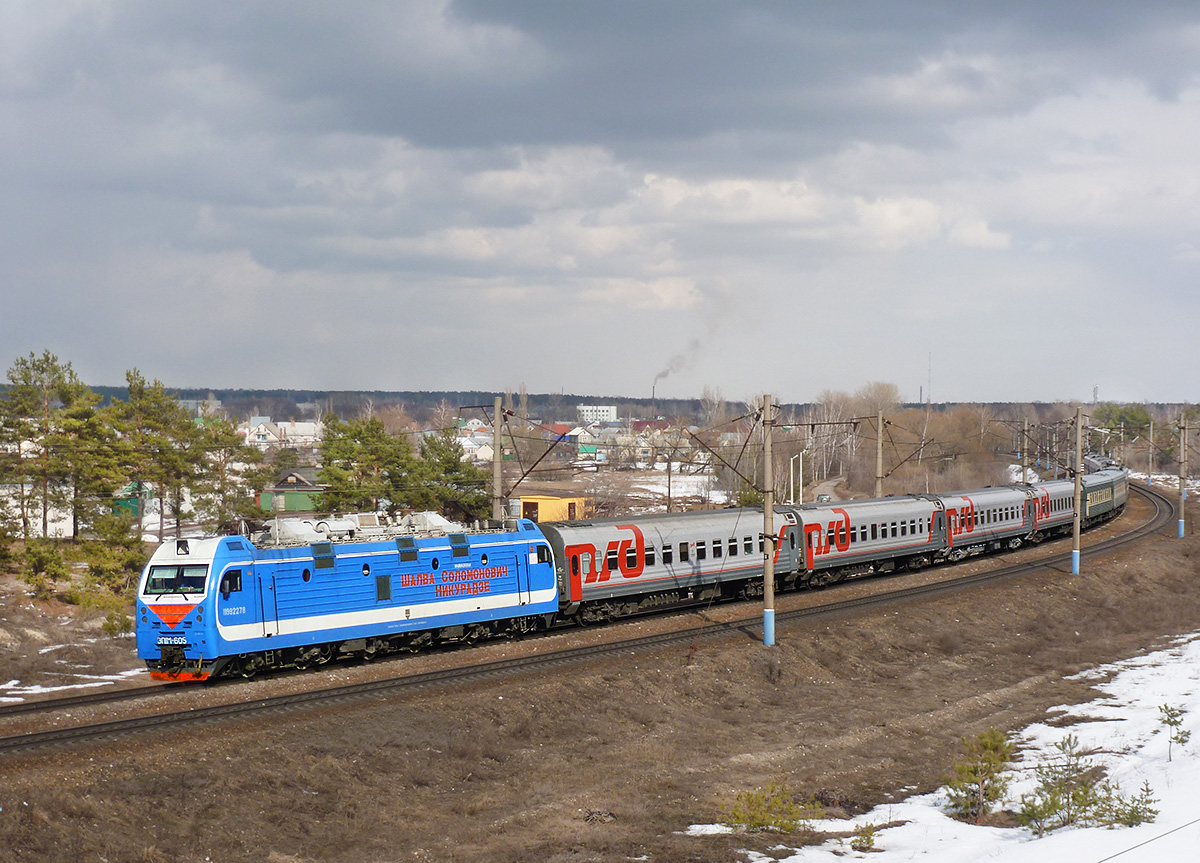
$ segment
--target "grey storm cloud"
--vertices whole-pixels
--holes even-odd
[[[1200,399],[1190,375],[1149,359],[1096,363],[1096,345],[1122,346],[1132,316],[1171,330],[1195,330],[1200,112],[1200,10],[1183,3],[808,3],[317,2],[176,4],[79,0],[59,4],[12,2],[0,9],[0,218],[0,282],[6,295],[0,338],[12,357],[51,348],[94,384],[119,382],[132,366],[171,385],[372,389],[513,389],[694,396],[709,384],[731,395],[772,390],[788,401],[886,379],[914,398],[933,356],[934,394],[946,399],[1025,400],[1102,396],[1127,399]],[[1036,373],[1012,373],[1033,341]]]

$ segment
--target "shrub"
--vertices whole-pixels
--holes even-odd
[[[782,779],[777,779],[758,789],[739,793],[729,807],[729,824],[753,831],[771,830],[790,833],[806,825],[812,819],[820,816],[821,808],[818,804],[798,804],[787,790]]]
[[[109,611],[102,626],[103,631],[110,636],[115,638],[128,634],[133,631],[134,623],[131,617],[122,611]]]
[[[1117,785],[1105,781],[1100,788],[1100,801],[1095,814],[1096,822],[1104,826],[1136,826],[1154,821],[1160,811],[1152,805],[1157,802],[1148,781],[1144,781],[1140,791],[1132,797],[1125,798]]]
[[[1158,813],[1153,804],[1157,802],[1147,781],[1136,795],[1126,799],[1116,783],[1101,780],[1102,768],[1095,764],[1079,747],[1078,739],[1073,735],[1069,735],[1054,746],[1058,753],[1053,759],[1035,769],[1039,782],[1034,794],[1023,796],[1017,816],[1018,822],[1033,829],[1039,839],[1047,832],[1064,826],[1097,824],[1107,826],[1133,826],[1154,821]]]
[[[24,556],[26,568],[20,575],[21,580],[33,588],[35,595],[39,598],[47,598],[54,590],[54,583],[68,576],[68,570],[57,544],[53,539],[32,539],[27,543]]]
[[[1015,748],[1004,733],[993,728],[979,734],[972,740],[963,737],[964,758],[954,764],[946,786],[952,813],[956,818],[977,823],[991,812],[993,806],[1002,800],[1009,786],[1010,778],[1005,771],[1015,752]]]
[[[1183,747],[1190,739],[1190,730],[1182,729],[1183,713],[1182,709],[1165,704],[1159,706],[1161,723],[1172,730],[1168,741],[1168,761],[1172,761],[1172,752],[1171,747],[1173,743],[1178,743]]]
[[[1049,830],[1076,824],[1086,820],[1099,802],[1097,787],[1101,771],[1080,748],[1076,735],[1068,735],[1054,746],[1059,754],[1035,769],[1039,782],[1034,794],[1023,797],[1021,810],[1017,813],[1018,821],[1033,828],[1039,837]]]
[[[866,852],[874,850],[875,838],[875,824],[866,824],[856,828],[850,843],[852,850],[859,852]]]

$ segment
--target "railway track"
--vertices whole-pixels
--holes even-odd
[[[394,695],[428,688],[468,684],[521,673],[542,671],[587,660],[622,655],[741,632],[757,639],[761,636],[761,618],[747,618],[725,622],[712,622],[682,630],[449,669],[252,700],[22,734],[0,738],[0,755],[66,746],[189,725],[197,725],[250,716]],[[1027,563],[1016,564],[933,583],[914,586],[777,613],[776,622],[800,621],[883,607],[941,595],[1011,578],[1038,569],[1071,563],[1071,552],[1065,551]],[[55,711],[173,694],[188,685],[168,684],[163,686],[60,698],[0,708],[0,719],[20,714]],[[1148,499],[1156,509],[1152,518],[1132,529],[1083,549],[1080,555],[1087,559],[1139,540],[1175,523],[1175,505],[1171,498],[1151,488],[1130,485],[1131,490]]]

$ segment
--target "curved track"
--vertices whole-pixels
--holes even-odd
[[[761,637],[761,618],[748,618],[602,644],[581,647],[463,667],[197,709],[146,716],[0,738],[0,754],[34,750],[148,732],[158,728],[207,723],[237,717],[368,698],[431,687],[466,683],[531,671],[538,671],[594,658],[631,653],[650,648],[685,643],[739,631],[757,639]],[[1070,550],[1034,561],[921,585],[779,613],[775,619],[780,622],[837,615],[856,610],[879,608],[995,582],[1040,569],[1071,562]],[[1131,489],[1149,500],[1156,509],[1153,517],[1138,527],[1082,549],[1081,557],[1091,557],[1139,540],[1175,522],[1175,502],[1152,488],[1130,485]],[[14,705],[0,709],[0,718],[16,714],[101,704],[178,692],[180,684],[170,684],[152,688],[102,693]]]

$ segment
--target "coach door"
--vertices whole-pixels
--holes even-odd
[[[279,631],[278,626],[275,577],[272,573],[268,576],[258,576],[258,591],[261,617],[263,625],[263,635],[267,637],[277,635]]]

